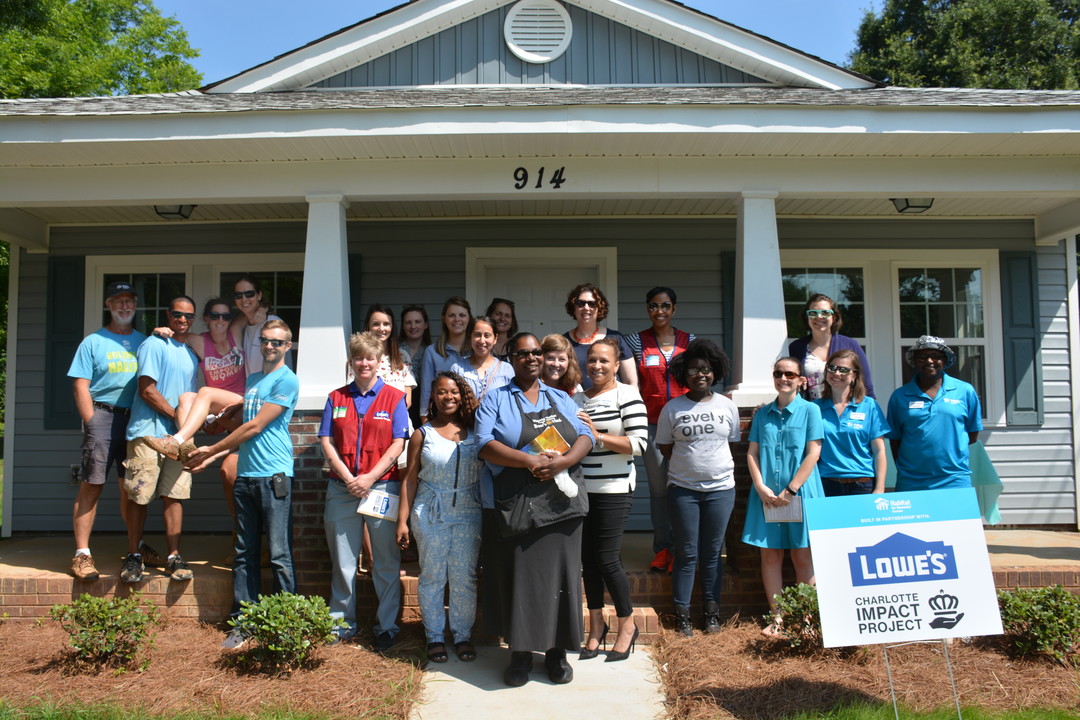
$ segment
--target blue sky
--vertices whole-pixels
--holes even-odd
[[[193,63],[203,74],[205,83],[218,81],[399,4],[401,0],[302,0],[155,0],[163,15],[176,17],[187,30],[191,44],[202,53]],[[854,45],[855,31],[866,9],[872,6],[872,0],[689,0],[686,4],[721,19],[838,64],[844,64]]]

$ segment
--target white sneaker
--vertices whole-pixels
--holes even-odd
[[[228,634],[222,643],[222,648],[229,649],[238,649],[242,647],[248,642],[249,638],[238,628],[233,628]]]

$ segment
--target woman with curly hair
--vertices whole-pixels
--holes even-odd
[[[719,604],[722,581],[721,551],[735,499],[734,463],[730,445],[740,440],[739,410],[731,399],[713,391],[713,386],[728,373],[728,359],[722,350],[709,339],[697,339],[689,343],[686,351],[672,358],[670,369],[672,377],[689,391],[665,404],[658,419],[656,441],[659,451],[669,460],[667,498],[673,538],[674,562],[672,576],[673,600],[677,631],[690,637],[693,633],[689,609],[695,571],[700,569],[705,633],[720,631]]]
[[[432,384],[430,405],[426,412],[429,421],[413,433],[408,451],[408,463],[400,500],[397,532],[399,545],[406,547],[409,542],[409,518],[419,548],[420,572],[418,580],[418,596],[427,642],[428,659],[437,663],[446,662],[444,592],[449,584],[449,616],[456,654],[461,661],[473,661],[477,653],[470,641],[476,608],[476,569],[481,537],[481,514],[478,482],[479,464],[473,426],[477,403],[468,382],[455,372],[439,372]]]
[[[573,348],[570,342],[564,335],[551,334],[544,337],[541,343],[543,354],[540,380],[546,385],[563,391],[572,396],[581,389],[582,374]]]
[[[584,283],[575,287],[568,295],[565,307],[567,312],[577,323],[575,328],[563,334],[571,342],[579,367],[585,367],[589,345],[604,337],[610,337],[616,340],[620,349],[618,374],[621,381],[629,385],[637,386],[638,380],[631,347],[624,336],[616,330],[598,325],[608,316],[609,306],[608,301],[600,289],[592,283]],[[586,376],[581,381],[583,389],[588,389],[592,383]]]

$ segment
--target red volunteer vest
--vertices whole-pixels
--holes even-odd
[[[368,472],[383,455],[393,440],[393,410],[404,397],[403,392],[384,384],[362,418],[358,414],[351,386],[345,386],[330,392],[332,412],[332,429],[334,444],[345,466],[357,474]],[[397,480],[399,476],[396,462],[378,481]],[[341,480],[331,467],[331,476]]]
[[[641,342],[642,356],[638,369],[640,393],[646,406],[649,424],[656,424],[663,406],[671,399],[685,394],[688,390],[671,377],[668,368],[668,362],[658,344],[655,333],[651,328],[638,333]],[[689,333],[676,329],[672,358],[685,351],[689,343]]]

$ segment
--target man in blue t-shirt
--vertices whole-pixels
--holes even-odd
[[[888,405],[889,438],[897,470],[896,491],[904,491],[972,487],[969,461],[969,445],[977,441],[979,432],[983,429],[981,418],[981,403],[973,386],[943,372],[957,362],[955,354],[940,337],[923,335],[907,352],[906,360],[917,372],[910,382],[894,391]]]
[[[146,336],[132,327],[138,298],[129,282],[113,282],[106,288],[105,307],[111,317],[106,325],[82,340],[67,373],[73,380],[73,390],[76,409],[83,422],[83,435],[80,484],[73,510],[73,525],[76,553],[72,561],[72,573],[78,580],[95,581],[99,575],[89,549],[89,541],[99,500],[110,468],[115,466],[120,483],[121,516],[126,518],[128,500],[123,488],[126,429],[136,388],[137,351]],[[144,545],[144,554],[159,559],[156,552]]]
[[[293,453],[289,424],[298,398],[299,386],[296,375],[285,364],[285,358],[292,345],[292,334],[288,325],[278,318],[265,322],[260,331],[260,351],[263,356],[263,371],[247,377],[244,403],[243,424],[213,446],[200,447],[188,455],[187,466],[197,470],[234,449],[239,448],[238,475],[233,491],[237,525],[234,567],[234,615],[239,612],[241,602],[257,600],[260,588],[261,538],[264,528],[268,539],[274,592],[296,592],[292,552],[292,499]],[[222,647],[237,648],[247,641],[241,628],[235,628],[225,639]]]
[[[125,489],[130,501],[125,519],[128,532],[129,549],[120,574],[123,583],[135,583],[141,580],[147,559],[140,544],[149,502],[155,497],[161,497],[168,554],[165,563],[166,572],[173,580],[186,581],[192,579],[192,572],[179,552],[183,510],[182,502],[190,497],[191,477],[180,462],[160,456],[145,440],[176,431],[176,409],[181,393],[195,392],[199,359],[184,342],[195,319],[194,301],[185,295],[170,301],[166,324],[174,332],[171,338],[151,337],[140,346],[138,354],[137,389],[127,429],[127,451]]]

